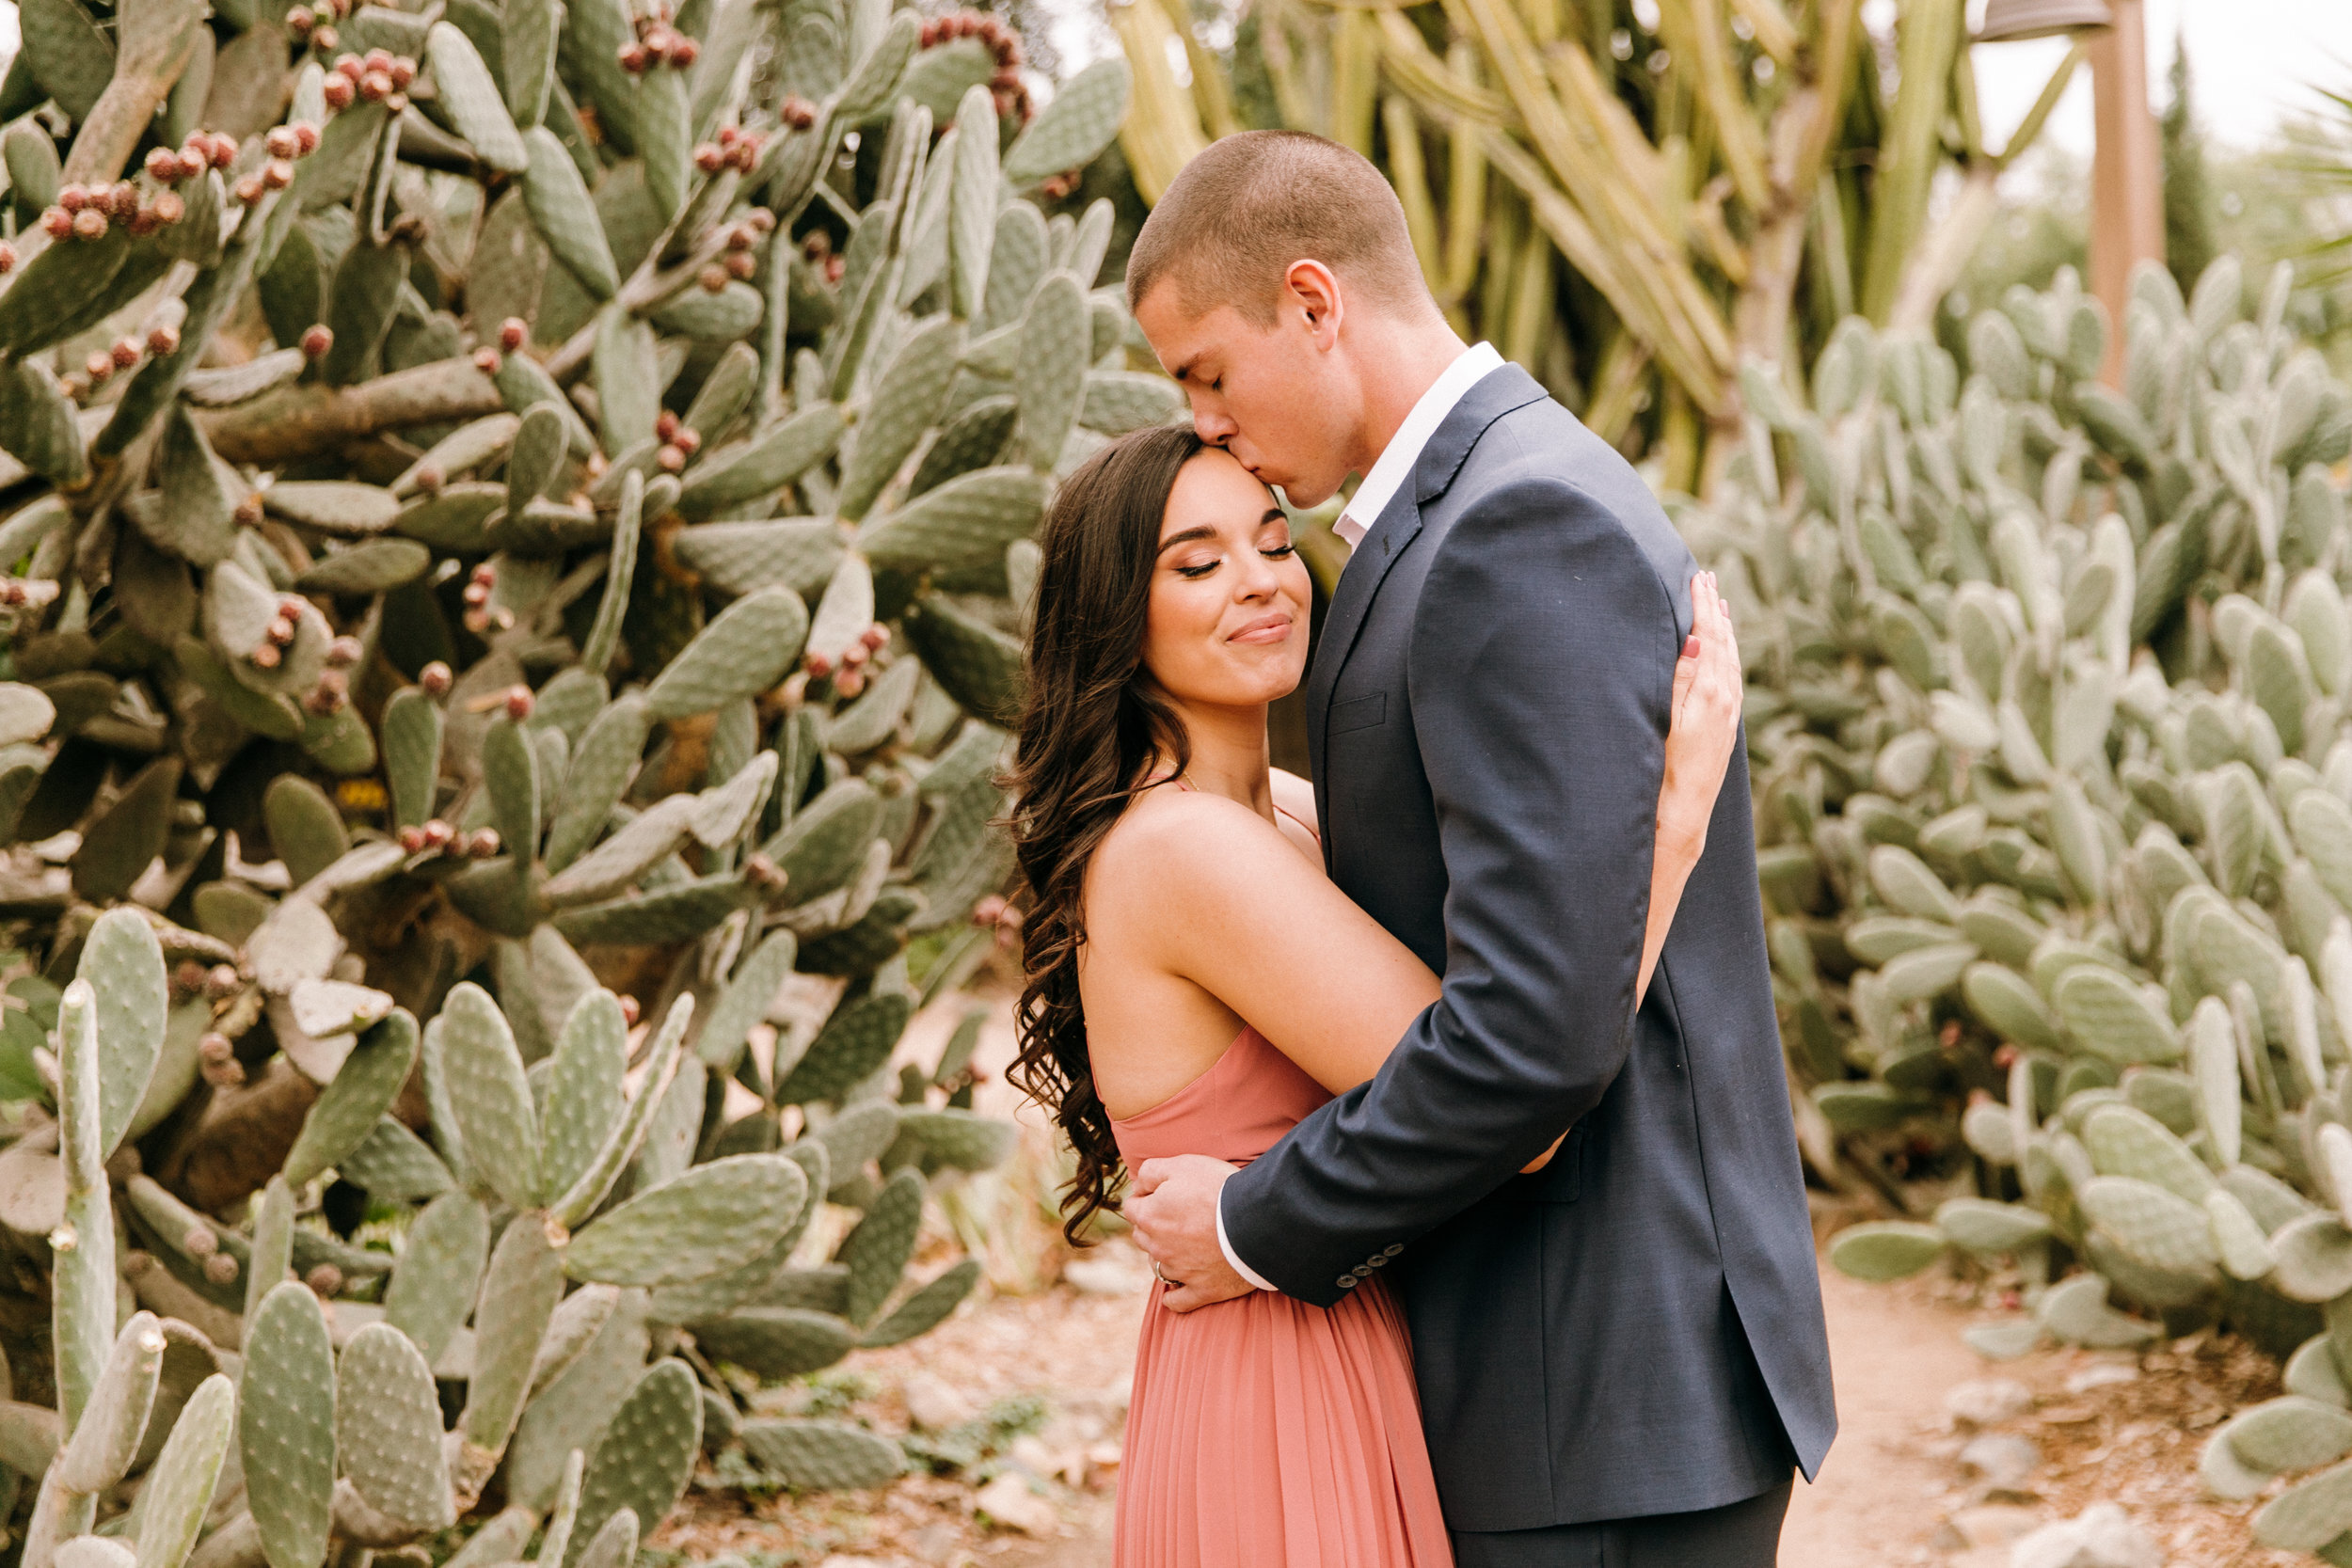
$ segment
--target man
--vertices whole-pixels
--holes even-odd
[[[1443,977],[1443,991],[1371,1083],[1327,1104],[1244,1171],[1200,1157],[1146,1163],[1125,1209],[1180,1310],[1266,1287],[1325,1307],[1386,1267],[1408,1314],[1431,1455],[1461,1567],[1582,1563],[1770,1568],[1795,1467],[1813,1475],[1835,1432],[1825,1333],[1763,942],[1744,756],[1737,755],[1646,998],[1634,997],[1675,660],[1690,623],[1691,558],[1638,475],[1519,370],[1454,335],[1421,280],[1399,203],[1367,160],[1311,135],[1260,131],[1216,142],[1171,184],[1135,244],[1127,283],[1138,323],[1190,400],[1197,429],[1299,506],[1320,504],[1354,471],[1364,478],[1337,527],[1355,550],[1328,610],[1306,691],[1316,792],[1330,874],[1342,888]],[[1566,1140],[1541,1172],[1518,1174],[1565,1129]]]

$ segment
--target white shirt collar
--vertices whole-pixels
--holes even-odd
[[[1461,399],[1479,382],[1505,362],[1491,343],[1482,341],[1457,356],[1416,403],[1333,525],[1333,530],[1353,550],[1412,472],[1422,450]]]

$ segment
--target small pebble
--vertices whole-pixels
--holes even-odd
[[[997,1476],[977,1493],[974,1500],[978,1511],[998,1525],[1033,1536],[1050,1536],[1056,1532],[1060,1519],[1053,1501],[1032,1490],[1025,1474],[1009,1470]]]
[[[2070,1396],[2078,1396],[2098,1388],[2137,1382],[2141,1374],[2136,1365],[2113,1362],[2096,1363],[2070,1375],[2063,1386]]]
[[[974,1418],[977,1412],[971,1401],[949,1384],[930,1374],[918,1373],[907,1379],[902,1390],[910,1420],[919,1430],[935,1432]]]
[[[2074,1519],[2047,1525],[2017,1542],[2012,1551],[2010,1568],[2165,1568],[2164,1552],[2118,1503],[2103,1502],[2091,1506]]]
[[[1962,1548],[1974,1549],[2006,1545],[2031,1533],[2042,1524],[2043,1516],[2036,1510],[2012,1504],[1987,1504],[1957,1511],[1947,1523]]]
[[[2040,1466],[2042,1456],[2039,1448],[2030,1439],[2014,1433],[1988,1433],[1973,1439],[1958,1455],[1962,1472],[1988,1491],[2010,1491],[2018,1488]]]
[[[1948,1390],[1944,1399],[1944,1410],[1955,1424],[1966,1427],[1991,1426],[2013,1419],[2032,1409],[2035,1402],[2032,1392],[2025,1384],[2008,1378],[1985,1378],[1960,1383]]]

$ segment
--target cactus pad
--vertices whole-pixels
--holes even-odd
[[[269,1568],[318,1568],[326,1554],[336,1465],[337,1379],[327,1329],[316,1298],[306,1286],[289,1282],[272,1288],[245,1335],[246,1369],[237,1425],[250,1509]]]
[[[564,1271],[575,1278],[628,1286],[653,1286],[696,1279],[734,1268],[762,1254],[800,1212],[806,1197],[805,1178],[798,1166],[776,1156],[749,1155],[710,1162],[628,1201],[574,1236],[564,1254]]]
[[[632,1510],[641,1517],[665,1518],[684,1491],[700,1446],[702,1405],[698,1384],[683,1361],[663,1360],[646,1370],[612,1416],[588,1458],[572,1540],[571,1561],[578,1564],[599,1531],[622,1510]]]
[[[765,1468],[787,1484],[798,1487],[845,1489],[865,1488],[882,1485],[906,1471],[906,1456],[897,1444],[866,1430],[841,1424],[814,1421],[759,1419],[743,1422],[739,1434],[747,1450]]]
[[[419,1529],[437,1529],[453,1522],[454,1513],[442,1449],[440,1414],[432,1373],[424,1355],[405,1334],[384,1323],[362,1327],[343,1348],[339,1361],[336,1406],[336,1449],[341,1468],[369,1505],[401,1525]]]

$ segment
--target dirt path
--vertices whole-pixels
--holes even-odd
[[[1780,1555],[1782,1568],[2006,1568],[2014,1537],[2099,1501],[2121,1501],[2176,1563],[2206,1568],[2301,1568],[2309,1560],[2250,1547],[2245,1525],[2256,1503],[2220,1504],[2201,1496],[2194,1467],[2199,1446],[2230,1411],[2279,1392],[2275,1367],[2240,1342],[2194,1337],[2143,1356],[2051,1349],[1997,1368],[1981,1361],[1960,1341],[1960,1330],[1986,1315],[1948,1278],[1871,1287],[1826,1273],[1823,1283],[1840,1410],[1841,1434],[1817,1483],[1797,1488]],[[857,1356],[829,1384],[850,1413],[882,1431],[908,1432],[928,1386],[952,1388],[981,1450],[966,1471],[912,1476],[879,1493],[754,1496],[700,1487],[655,1544],[697,1560],[737,1554],[754,1568],[1098,1568],[1108,1561],[1126,1388],[1144,1280],[1131,1255],[1115,1246],[1093,1255],[1076,1270],[1092,1290],[1067,1284],[978,1302],[922,1341]],[[2032,1469],[2002,1484],[1964,1474],[1962,1449],[1979,1435],[2031,1443]],[[1953,1418],[1947,1401],[1957,1386],[2005,1382],[2017,1407],[1979,1426]],[[1019,1519],[992,1513],[988,1486],[1011,1477]],[[1028,1410],[1021,1433],[983,1433],[993,1418]]]
[[[1964,1346],[1960,1331],[1996,1314],[1975,1298],[1998,1294],[1937,1274],[1889,1287],[1861,1284],[1824,1267],[1822,1276],[1841,1433],[1815,1486],[1798,1486],[1779,1557],[1783,1568],[2007,1568],[2011,1540],[2042,1523],[2073,1517],[2095,1502],[2121,1503],[2174,1563],[2201,1568],[2307,1568],[2310,1558],[2254,1547],[2247,1530],[2251,1513],[2287,1483],[2276,1481],[2265,1497],[2229,1504],[2204,1495],[2197,1473],[2198,1455],[2212,1431],[2238,1408],[2281,1393],[2276,1365],[2241,1340],[2196,1333],[2145,1354],[2047,1347],[2011,1364],[1988,1364]],[[1970,1442],[1979,1436],[2021,1454],[2028,1466],[2009,1481],[1969,1471]],[[1994,1395],[2005,1388],[2018,1406],[2002,1416]],[[1981,1424],[1954,1417],[1969,1405],[1980,1410]]]
[[[1952,1386],[1984,1375],[1985,1366],[1959,1338],[1968,1317],[1915,1290],[1864,1285],[1824,1268],[1822,1282],[1841,1431],[1815,1484],[1796,1487],[1779,1560],[1785,1568],[1881,1568],[1928,1559],[1927,1548],[1940,1522],[1940,1511],[1921,1507],[1952,1482],[1951,1459],[1930,1452],[1931,1438],[1942,1434],[1944,1396]]]
[[[861,1419],[878,1431],[912,1434],[929,1464],[879,1493],[747,1494],[709,1469],[652,1545],[691,1560],[737,1555],[747,1568],[1095,1568],[1107,1563],[1135,1335],[1149,1281],[1140,1255],[1116,1242],[1073,1263],[1060,1243],[1050,1200],[1061,1176],[1044,1129],[1028,1110],[1029,1133],[1012,1165],[954,1190],[914,1273],[923,1276],[964,1250],[983,1259],[989,1284],[946,1324],[908,1345],[853,1354],[842,1368],[754,1402],[784,1412]],[[2262,1500],[2219,1504],[2201,1495],[2195,1460],[2210,1431],[2237,1408],[2280,1393],[2276,1367],[2240,1342],[2193,1336],[2143,1356],[2050,1349],[2000,1367],[1982,1362],[1961,1340],[1962,1329],[1991,1315],[2004,1280],[1967,1285],[1940,1274],[1890,1286],[1862,1285],[1824,1268],[1823,1284],[1841,1428],[1818,1482],[1797,1487],[1779,1560],[1784,1568],[2007,1568],[2011,1538],[2099,1501],[2122,1502],[2176,1564],[2208,1568],[2302,1568],[2310,1560],[2250,1547],[2246,1521]],[[983,1037],[984,1110],[1013,1110],[1000,1079],[1010,1038],[1001,1004]],[[1982,1435],[2027,1455],[2028,1469],[2009,1478],[1970,1477],[1963,1449]],[[1947,1403],[1955,1387],[2004,1383],[2014,1408],[1956,1422]],[[909,1033],[911,1056],[933,1054],[962,1007],[933,1008]]]

